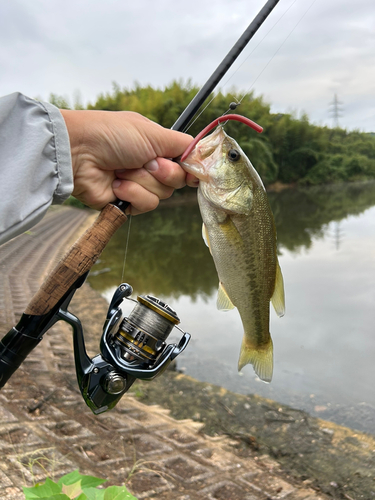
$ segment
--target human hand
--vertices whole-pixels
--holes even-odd
[[[70,139],[74,182],[73,196],[92,208],[100,209],[117,198],[128,201],[131,205],[132,215],[152,210],[157,207],[160,199],[169,198],[175,189],[181,188],[187,184],[196,188],[196,179],[191,174],[187,174],[177,163],[167,159],[180,156],[192,140],[189,135],[166,129],[137,113],[126,112],[60,110],[66,123]]]

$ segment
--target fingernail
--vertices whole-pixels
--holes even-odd
[[[120,187],[121,183],[121,180],[117,179],[113,181],[112,186],[113,188],[117,188]]]
[[[150,172],[154,172],[159,169],[159,166],[157,160],[154,159],[148,162],[144,165],[145,169]]]

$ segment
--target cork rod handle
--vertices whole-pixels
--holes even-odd
[[[112,236],[116,231],[127,219],[123,211],[115,205],[109,204],[100,212],[98,217],[83,235],[77,240],[47,277],[26,308],[25,314],[32,315],[43,315],[49,312],[58,302],[74,283],[80,277],[89,271],[98,258]]]

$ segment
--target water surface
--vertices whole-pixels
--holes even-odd
[[[286,315],[281,319],[271,310],[271,333],[274,343],[274,376],[271,384],[265,384],[256,377],[251,366],[247,366],[238,375],[237,364],[242,334],[242,325],[237,311],[219,312],[216,308],[217,275],[209,252],[201,238],[201,218],[197,205],[166,206],[132,219],[124,280],[122,276],[127,226],[121,228],[112,239],[89,278],[90,284],[109,299],[120,282],[125,280],[133,286],[135,294],[150,293],[166,300],[177,312],[181,320],[181,327],[193,335],[188,349],[177,359],[179,369],[200,380],[217,384],[240,393],[255,393],[310,412],[320,417],[361,430],[375,433],[375,333],[375,183],[296,189],[269,194],[277,228],[280,265],[284,275],[286,298]],[[177,330],[170,339],[178,340]]]

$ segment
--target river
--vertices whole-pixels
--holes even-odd
[[[187,350],[177,359],[178,369],[199,380],[214,383],[239,393],[254,393],[306,411],[321,418],[375,434],[375,182],[331,186],[291,189],[269,194],[277,228],[280,265],[284,276],[286,299],[286,315],[279,319],[271,308],[271,333],[274,344],[274,372],[272,384],[265,384],[256,377],[251,366],[246,366],[241,373],[237,373],[237,363],[242,334],[242,325],[237,311],[219,312],[216,308],[217,275],[209,252],[201,237],[201,217],[196,203],[163,205],[153,212],[132,218],[124,279],[134,287],[134,295],[151,293],[167,301],[181,319],[181,327],[193,335]],[[128,227],[127,223],[112,239],[89,277],[90,285],[109,299],[121,281]],[[170,338],[175,342],[181,334],[175,329]],[[130,311],[133,304],[125,301],[124,311]]]

